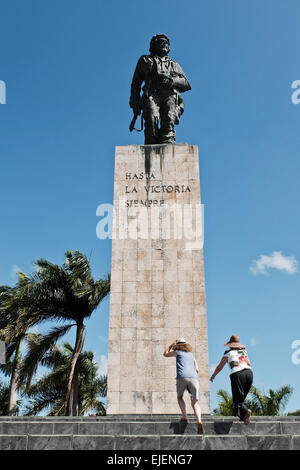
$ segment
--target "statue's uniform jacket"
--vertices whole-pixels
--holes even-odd
[[[151,55],[142,55],[138,62],[133,77],[131,87],[130,106],[135,110],[142,107],[145,121],[145,144],[158,143],[158,138],[160,138],[159,142],[169,142],[175,140],[174,124],[178,124],[180,116],[183,112],[184,107],[180,92],[189,91],[191,87],[180,65],[167,56],[163,58]],[[172,87],[165,85],[160,79],[161,74],[170,78],[173,82]],[[144,82],[142,99],[140,96],[141,87]],[[161,128],[158,132],[158,124],[159,118],[161,121]]]

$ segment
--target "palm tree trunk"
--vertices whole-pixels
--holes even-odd
[[[21,340],[20,340],[17,345],[15,356],[13,364],[13,368],[11,377],[10,386],[9,404],[8,407],[8,415],[13,416],[17,415],[17,409],[18,387],[19,389],[18,380],[18,372],[21,355]]]
[[[73,416],[78,416],[78,409],[79,389],[79,376],[78,378],[79,372],[79,361],[77,361],[74,372],[74,375],[72,385],[73,402],[72,405],[73,406],[72,413]]]
[[[65,413],[69,416],[74,416],[73,407],[74,391],[73,386],[74,380],[74,376],[73,378],[69,399],[67,407],[67,413]]]
[[[78,387],[79,361],[77,360],[74,371],[70,395],[68,403],[68,410],[67,412],[68,416],[78,416]]]
[[[70,415],[73,411],[73,406],[68,410],[68,406],[72,388],[72,384],[76,365],[77,361],[82,349],[82,340],[83,334],[85,327],[83,324],[77,324],[76,341],[72,356],[70,369],[67,388],[64,405],[64,415],[68,415],[67,414],[68,411]]]
[[[73,416],[79,416],[79,361],[76,362],[76,363],[72,385],[72,392],[73,400],[72,405],[73,409],[72,414],[73,412]],[[81,347],[81,351],[82,351],[85,340],[86,334],[85,332],[84,338],[83,336]]]

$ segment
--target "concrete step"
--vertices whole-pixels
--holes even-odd
[[[173,450],[180,451],[205,450],[300,450],[300,435],[207,435],[203,436],[193,435],[149,435],[145,436],[139,435],[135,436],[111,435],[68,435],[0,435],[0,450],[127,450],[142,450],[159,451],[157,450],[169,451]]]
[[[56,419],[52,421],[32,421],[28,420],[0,421],[0,435],[87,435],[135,435],[197,435],[197,422],[182,423],[175,421],[143,421],[128,421],[124,422],[104,421],[56,421]],[[205,433],[209,435],[265,435],[300,434],[300,421],[253,421],[247,426],[242,422],[235,420],[220,421],[204,420]]]
[[[178,414],[166,415],[161,414],[157,415],[151,414],[130,414],[126,415],[91,416],[55,416],[57,417],[49,416],[0,416],[0,422],[5,421],[24,421],[37,422],[44,421],[42,422],[62,421],[69,422],[73,421],[78,422],[93,422],[97,421],[106,422],[146,421],[148,422],[157,421],[165,421],[169,422],[176,421],[180,421],[182,415]],[[300,416],[252,416],[250,421],[266,421],[283,422],[300,421]],[[202,415],[202,420],[205,421],[223,422],[232,421],[237,421],[237,417],[228,416]],[[188,415],[188,422],[196,422],[196,419],[194,415]]]
[[[126,416],[82,417],[0,417],[0,450],[52,450],[152,450],[207,450],[214,449],[222,450],[265,449],[300,450],[300,417],[253,417],[249,425],[239,422],[237,418],[208,416],[203,417],[205,436],[197,435],[197,427],[194,416],[189,417],[189,423],[180,423],[180,415],[150,416],[127,415]]]

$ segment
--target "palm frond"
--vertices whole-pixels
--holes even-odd
[[[63,409],[65,390],[73,349],[68,343],[64,343],[59,349],[63,357],[60,365],[56,365],[50,373],[46,374],[35,383],[31,385],[30,389],[26,392],[29,402],[26,414],[30,415],[39,413],[46,410],[48,411],[48,415],[55,416],[63,414]],[[105,414],[105,407],[103,402],[98,397],[106,397],[107,385],[107,376],[97,377],[97,365],[94,361],[94,354],[90,351],[82,351],[79,357],[78,363],[79,413],[81,416],[91,410],[96,410],[99,415]]]
[[[88,280],[92,279],[89,261],[85,255],[80,252],[75,250],[73,251],[68,250],[65,254],[65,265],[66,267],[72,275],[74,279]]]
[[[44,356],[56,343],[62,336],[66,334],[73,325],[74,324],[69,324],[62,327],[56,327],[51,330],[47,335],[35,334],[28,335],[28,351],[26,355],[21,364],[19,371],[19,383],[26,382],[28,388],[30,384],[34,374],[37,369],[39,362],[41,362]]]

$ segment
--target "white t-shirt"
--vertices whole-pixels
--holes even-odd
[[[228,357],[228,364],[230,368],[230,375],[236,372],[240,371],[244,369],[251,369],[250,365],[248,365],[247,360],[249,360],[248,357],[246,349],[231,349],[224,352],[224,357]]]

